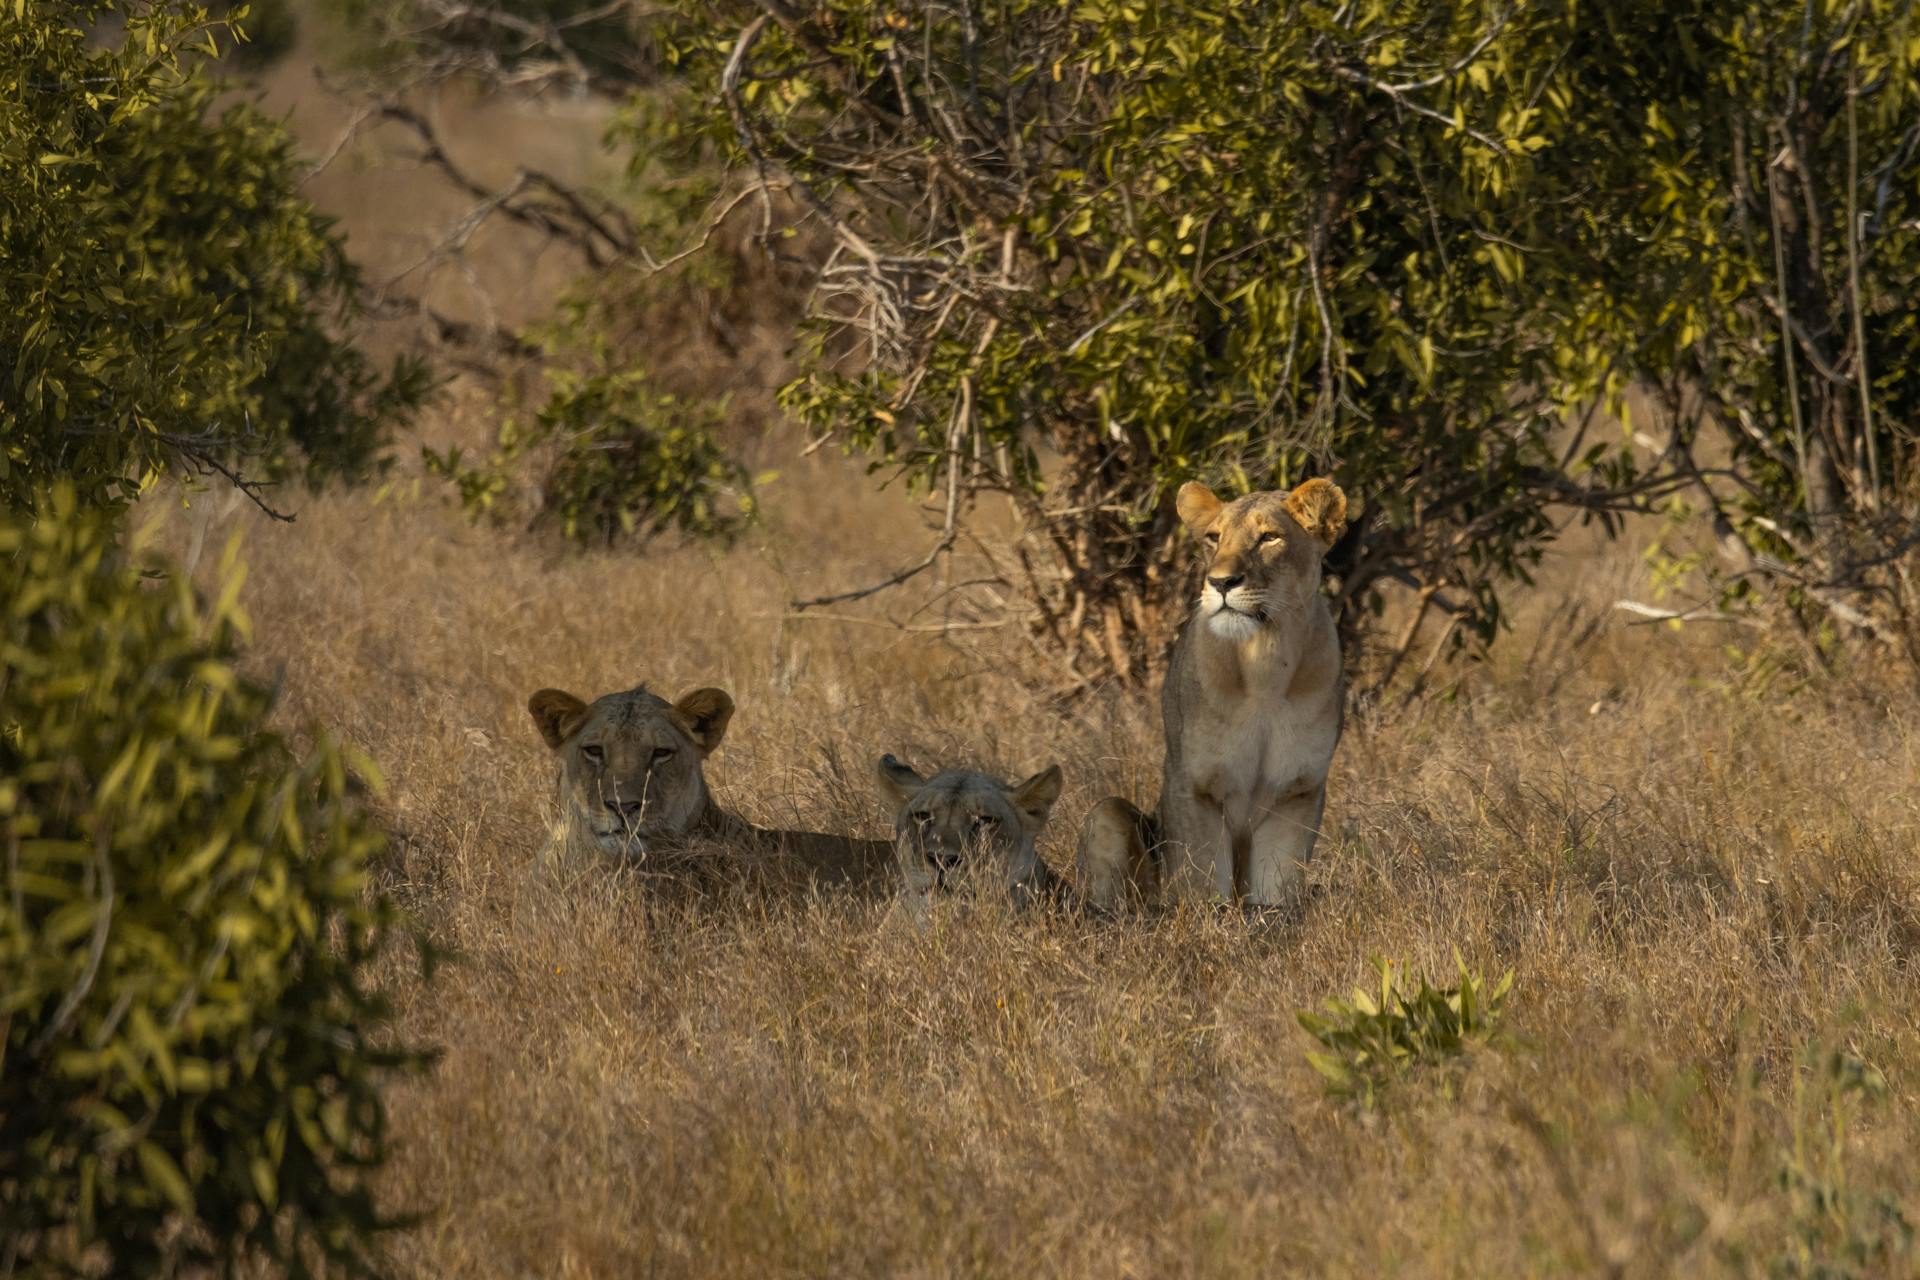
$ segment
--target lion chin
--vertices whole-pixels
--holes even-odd
[[[1252,615],[1230,608],[1223,607],[1212,613],[1208,619],[1208,629],[1216,636],[1224,640],[1237,643],[1250,639],[1260,630],[1261,622]]]
[[[651,837],[638,832],[617,830],[613,831],[592,831],[592,840],[601,852],[617,859],[634,860],[644,859],[650,852]]]

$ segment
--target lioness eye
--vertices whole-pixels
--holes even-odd
[[[604,762],[604,753],[602,748],[596,745],[582,745],[581,754],[591,763],[597,765]]]
[[[1280,535],[1276,532],[1272,531],[1268,531],[1261,534],[1258,539],[1258,545],[1265,545],[1277,541]]]
[[[1220,534],[1216,531],[1205,534],[1203,539],[1211,546],[1217,546],[1220,540]]]
[[[917,824],[923,826],[929,824],[932,820],[932,815],[929,811],[921,810],[915,810],[910,813],[911,819]]]
[[[975,831],[980,832],[990,831],[998,827],[1000,821],[992,815],[976,815],[972,820],[972,825]]]
[[[652,761],[657,764],[671,757],[675,754],[674,748],[664,746],[655,749],[652,753]]]

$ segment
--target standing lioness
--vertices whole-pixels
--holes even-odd
[[[1111,907],[1130,894],[1192,898],[1215,895],[1262,905],[1283,903],[1296,887],[1318,832],[1329,765],[1342,728],[1342,660],[1333,619],[1320,591],[1322,556],[1344,531],[1347,503],[1340,488],[1316,478],[1289,492],[1255,493],[1225,504],[1203,485],[1189,481],[1176,495],[1180,519],[1206,549],[1207,563],[1199,602],[1177,641],[1162,697],[1166,750],[1161,801],[1154,816],[1115,796],[1097,804],[1082,829],[1078,861],[1080,889],[1091,905]]]

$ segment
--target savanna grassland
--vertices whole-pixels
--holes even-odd
[[[395,957],[401,1034],[441,1048],[437,1069],[391,1094],[399,1149],[384,1191],[422,1217],[391,1244],[395,1270],[418,1276],[841,1275],[1907,1275],[1919,1211],[1920,702],[1867,673],[1825,673],[1739,624],[1640,625],[1613,601],[1651,596],[1637,544],[1562,543],[1486,664],[1437,667],[1422,698],[1351,705],[1305,905],[1282,920],[1191,910],[1103,922],[952,906],[921,930],[881,896],[811,894],[727,872],[724,849],[687,871],[602,872],[558,891],[529,877],[552,815],[553,766],[524,709],[533,689],[728,688],[740,708],[708,772],[720,803],[763,825],[885,835],[872,764],[881,753],[1022,775],[1057,760],[1068,777],[1042,851],[1068,871],[1077,820],[1103,794],[1154,799],[1160,747],[1156,698],[1122,690],[1051,705],[1037,655],[1014,627],[941,632],[938,581],[828,613],[790,614],[789,599],[882,576],[927,541],[920,512],[845,462],[775,429],[764,524],[729,549],[660,544],[641,554],[571,554],[513,529],[473,525],[408,463],[385,488],[310,497],[284,526],[227,497],[149,501],[141,514],[208,575],[228,534],[243,533],[254,670],[279,678],[287,723],[325,722],[381,764],[389,888],[455,960],[424,985]],[[1398,1080],[1372,1111],[1328,1096],[1295,1013],[1368,982],[1374,954],[1451,982],[1456,948],[1470,970],[1515,976],[1501,1023],[1512,1043]],[[313,191],[347,217],[357,255],[404,265],[407,223],[435,215],[402,178],[344,158]],[[430,441],[479,440],[501,412],[499,387],[456,381],[423,428]],[[300,129],[322,151],[333,130],[322,104]]]

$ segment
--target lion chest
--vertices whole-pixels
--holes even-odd
[[[1283,800],[1314,791],[1324,782],[1334,746],[1334,735],[1323,722],[1327,719],[1285,702],[1244,703],[1229,714],[1206,717],[1210,723],[1189,724],[1182,754],[1188,784],[1196,795],[1220,810],[1228,825],[1238,832],[1250,831]]]
[[[1178,707],[1169,704],[1168,788],[1182,788],[1219,816],[1235,836],[1249,834],[1284,800],[1314,792],[1324,784],[1339,733],[1337,647],[1330,657],[1310,642],[1280,646],[1261,663],[1228,663],[1224,652],[1191,653],[1177,696]],[[1331,679],[1321,679],[1318,667],[1330,664]]]

